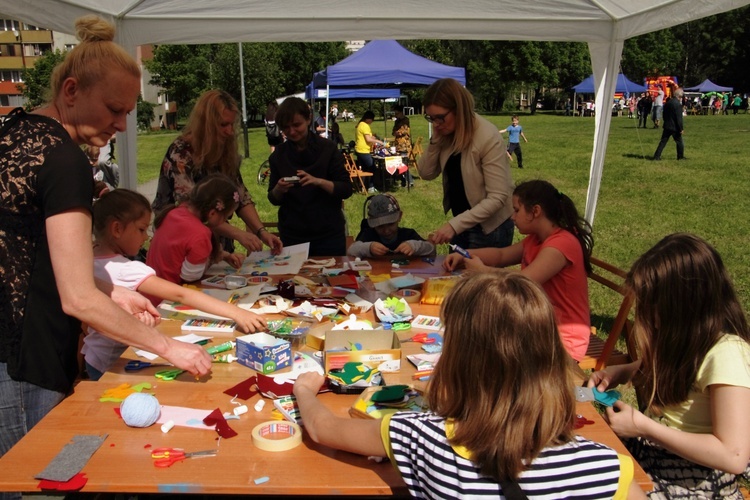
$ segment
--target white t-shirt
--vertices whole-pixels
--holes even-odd
[[[135,291],[148,278],[155,275],[155,271],[140,261],[132,261],[121,255],[113,255],[94,258],[94,276],[99,279]],[[84,345],[82,349],[86,362],[101,372],[105,372],[122,354],[128,346],[113,340],[90,327],[87,334],[84,338]]]

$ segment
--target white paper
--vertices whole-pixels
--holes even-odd
[[[191,333],[187,334],[173,337],[173,339],[182,342],[191,344],[195,344],[205,340],[209,340],[213,338],[212,336],[204,336]],[[134,352],[140,357],[146,358],[147,360],[152,361],[158,358],[159,356],[144,350],[133,348]]]

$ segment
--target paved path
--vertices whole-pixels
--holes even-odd
[[[155,197],[158,183],[158,178],[153,180],[152,180],[138,186],[137,191],[145,196],[149,203],[152,203]]]

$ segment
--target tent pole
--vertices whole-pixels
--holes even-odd
[[[242,42],[238,42],[239,56],[239,62],[241,86],[241,94],[243,134],[244,156],[245,158],[249,158],[249,142],[247,124],[246,95],[245,89],[244,72],[243,53]]]

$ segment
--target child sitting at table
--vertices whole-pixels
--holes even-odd
[[[718,252],[701,238],[687,234],[674,234],[664,238],[634,263],[626,279],[625,288],[635,296],[634,335],[640,350],[640,359],[632,364],[612,366],[591,375],[588,385],[602,391],[633,380],[646,414],[619,401],[604,414],[614,432],[626,440],[625,444],[654,482],[654,498],[704,498],[743,499],[736,476],[746,470],[750,457],[750,433],[747,428],[750,409],[750,329],[728,273]]]
[[[334,414],[316,398],[324,376],[310,372],[299,375],[293,388],[307,433],[316,443],[367,456],[388,457],[401,475],[414,498],[465,498],[489,497],[522,498],[524,493],[533,498],[645,498],[633,480],[634,469],[632,460],[603,445],[575,435],[576,404],[566,354],[557,331],[553,309],[540,286],[518,272],[493,271],[470,275],[456,284],[442,305],[441,318],[445,327],[443,352],[433,371],[427,393],[428,413],[398,412],[381,420],[344,418]],[[521,490],[513,497],[514,487]]]
[[[204,178],[194,186],[188,198],[179,205],[167,205],[154,218],[154,234],[147,254],[146,263],[156,271],[157,276],[177,284],[201,280],[209,264],[224,260],[235,268],[240,268],[245,256],[239,253],[230,253],[222,249],[218,237],[211,231],[228,220],[239,204],[239,193],[234,183],[223,174],[213,174]]]
[[[369,197],[366,202],[367,212],[367,218],[362,221],[359,234],[347,251],[349,256],[370,258],[368,257],[382,256],[388,253],[402,254],[408,256],[434,256],[436,252],[434,244],[424,240],[413,228],[400,228],[399,223],[403,214],[395,197],[389,194],[379,194]]]
[[[262,317],[253,313],[195,290],[187,288],[157,277],[153,269],[139,261],[131,260],[126,257],[136,255],[148,237],[147,232],[151,218],[151,209],[148,200],[139,193],[125,189],[117,189],[102,196],[93,206],[94,260],[94,274],[97,279],[161,299],[177,301],[206,312],[230,318],[236,322],[237,328],[246,333],[265,329],[266,325]],[[118,359],[127,347],[89,328],[82,349],[89,378],[96,381]]]
[[[593,244],[590,225],[579,214],[572,200],[547,181],[531,180],[520,184],[514,189],[512,200],[513,208],[512,219],[521,234],[528,235],[522,241],[505,248],[481,248],[468,251],[472,258],[467,259],[456,253],[448,255],[443,264],[447,270],[452,271],[461,264],[469,270],[480,272],[490,267],[503,267],[520,264],[522,273],[541,284],[554,306],[559,328],[565,347],[573,359],[580,361],[587,351],[590,335],[590,316],[587,273],[592,269],[589,260]]]

